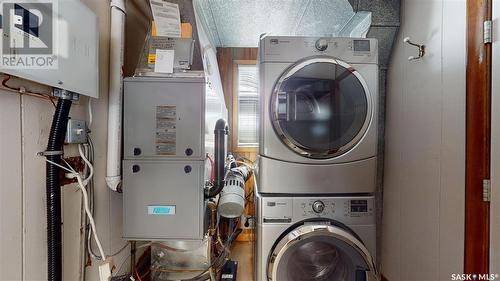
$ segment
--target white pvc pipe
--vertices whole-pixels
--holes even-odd
[[[109,85],[108,110],[108,128],[107,163],[106,182],[110,190],[117,191],[121,181],[121,149],[122,115],[122,85],[123,75],[122,70],[124,58],[125,22],[125,17],[126,11],[125,4],[125,0],[111,0],[111,23],[110,38]]]

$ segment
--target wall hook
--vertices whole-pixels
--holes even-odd
[[[418,56],[412,56],[408,57],[409,62],[410,61],[415,60],[422,58],[425,54],[425,45],[422,45],[414,43],[410,41],[410,37],[405,37],[403,41],[405,43],[407,43],[418,48]]]

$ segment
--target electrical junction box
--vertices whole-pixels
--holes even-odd
[[[68,121],[66,134],[65,141],[66,144],[82,144],[87,142],[87,129],[86,122],[83,120],[69,119]]]
[[[0,45],[0,71],[7,74],[53,87],[59,88],[79,94],[97,98],[99,91],[99,33],[96,15],[84,4],[78,0],[46,0],[42,1],[24,0],[1,0],[0,5],[0,13],[2,21],[0,28],[2,39]]]

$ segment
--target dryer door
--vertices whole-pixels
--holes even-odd
[[[293,65],[285,71],[274,87],[270,105],[270,117],[275,131],[285,145],[302,156],[315,159],[324,159],[336,157],[349,151],[359,142],[366,132],[372,117],[372,99],[366,83],[358,72],[346,63],[330,57],[312,57]]]
[[[379,280],[371,255],[357,236],[347,229],[331,225],[324,225],[316,223],[311,225],[303,224],[293,229],[281,238],[279,242],[275,244],[268,259],[268,280],[277,281],[324,281],[328,280],[345,281],[374,281]]]

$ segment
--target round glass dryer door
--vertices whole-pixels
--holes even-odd
[[[268,259],[267,277],[269,281],[325,281],[329,280],[342,281],[376,281],[378,276],[376,272],[374,263],[368,251],[360,240],[355,236],[349,232],[338,227],[327,225],[301,225],[286,235],[275,245]]]
[[[372,100],[366,84],[360,74],[349,65],[333,58],[325,57],[313,57],[300,62],[289,68],[276,83],[271,100],[271,121],[276,132],[284,144],[297,153],[305,157],[316,159],[332,158],[344,154],[353,148],[364,135],[370,122],[372,109]]]

